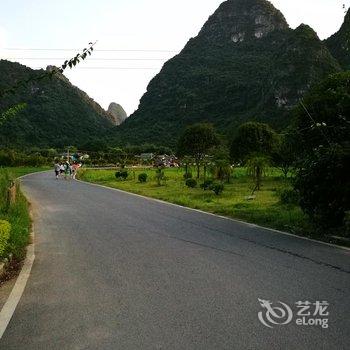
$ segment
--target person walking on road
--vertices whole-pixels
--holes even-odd
[[[65,180],[67,180],[67,178],[71,176],[71,166],[69,162],[67,160],[64,165],[64,168]]]
[[[60,163],[56,162],[54,166],[55,176],[57,180],[58,180],[60,173],[61,166]]]
[[[72,166],[72,178],[75,179],[76,179],[77,170],[80,168],[80,164],[79,164],[76,162],[74,162]]]
[[[64,173],[65,172],[65,168],[64,164],[60,162],[60,174],[62,178]]]

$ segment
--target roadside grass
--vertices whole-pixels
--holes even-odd
[[[23,175],[50,169],[47,167],[16,167],[14,168],[0,168],[0,219],[8,221],[11,225],[10,236],[6,244],[4,252],[0,257],[0,261],[12,257],[17,262],[23,259],[25,255],[25,249],[29,241],[29,234],[31,225],[31,221],[29,211],[29,205],[25,197],[20,190],[19,184],[16,184],[16,200],[10,204],[8,196],[8,190],[12,183],[14,183],[17,178]]]
[[[6,250],[6,255],[12,254],[15,259],[20,260],[24,258],[25,254],[25,249],[29,241],[29,234],[31,225],[31,221],[29,213],[29,206],[27,201],[23,194],[19,190],[17,194],[16,202],[9,207],[8,212],[1,215],[3,219],[9,221],[11,225],[11,229],[10,236]]]
[[[291,187],[290,179],[285,179],[277,169],[272,168],[268,170],[264,179],[262,189],[254,193],[256,197],[252,201],[246,198],[252,194],[254,186],[252,179],[247,174],[246,168],[235,168],[230,184],[224,184],[225,188],[222,194],[218,196],[209,190],[205,191],[198,186],[203,180],[198,181],[197,187],[192,189],[187,187],[183,178],[184,170],[180,168],[164,169],[166,180],[163,186],[158,186],[155,177],[155,169],[128,169],[129,173],[128,179],[124,181],[115,179],[115,170],[104,170],[82,169],[77,176],[84,181],[91,182],[166,201],[184,206],[241,220],[284,231],[311,236],[307,217],[303,213],[298,205],[285,205],[280,202],[280,192]],[[149,180],[145,183],[138,182],[139,173],[147,173]],[[196,174],[193,168],[192,174]]]
[[[41,167],[9,167],[5,168],[11,175],[14,179],[22,176],[28,174],[43,171],[50,170],[50,167],[47,167],[43,166]]]

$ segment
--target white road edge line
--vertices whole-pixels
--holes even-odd
[[[30,213],[32,221],[32,226],[30,236],[30,243],[26,249],[26,257],[22,269],[8,298],[0,312],[0,340],[5,332],[10,321],[21,298],[25,288],[30,275],[31,270],[35,259],[35,254],[34,231],[35,233],[33,215],[30,209]],[[17,178],[20,179],[32,174],[27,174]],[[39,173],[43,173],[47,171],[42,171]]]
[[[94,183],[76,179],[75,181],[85,184],[100,187],[138,197],[151,201],[153,201],[168,205],[177,207],[191,211],[193,211],[204,214],[227,220],[237,223],[243,224],[250,227],[253,227],[262,229],[276,233],[301,239],[320,244],[343,250],[350,251],[350,248],[321,241],[301,236],[286,232],[266,227],[255,224],[250,223],[224,216],[208,212],[203,211],[199,209],[192,208],[169,202],[162,200],[154,198],[148,197],[138,194],[107,186]]]

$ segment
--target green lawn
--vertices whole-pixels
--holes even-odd
[[[50,170],[50,167],[48,167],[42,166],[44,167],[10,167],[6,168],[8,171],[12,176],[12,177],[17,178],[24,175],[37,172],[48,170]]]
[[[165,169],[165,174],[167,178],[166,184],[162,186],[157,185],[154,169],[129,169],[129,177],[125,182],[115,179],[115,170],[95,170],[85,169],[80,171],[79,178],[85,181],[92,182],[159,199],[185,206],[206,211],[281,230],[306,235],[308,230],[308,223],[307,219],[298,206],[281,204],[279,194],[283,190],[291,187],[289,179],[285,179],[280,172],[275,169],[270,169],[264,178],[262,189],[257,192],[255,200],[246,200],[247,196],[251,195],[254,186],[252,180],[246,173],[244,168],[235,169],[230,185],[226,183],[224,191],[219,197],[210,191],[205,191],[199,187],[192,189],[186,187],[183,177],[184,169]],[[138,182],[138,175],[143,172],[148,173],[148,182],[142,184]]]

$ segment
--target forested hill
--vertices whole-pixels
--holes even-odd
[[[294,30],[290,29],[282,13],[273,7],[270,2],[263,0],[228,0],[221,5],[205,24],[197,37],[190,40],[180,54],[166,63],[161,71],[150,83],[137,111],[118,129],[118,135],[124,142],[135,143],[149,142],[173,146],[180,132],[184,126],[198,122],[211,122],[223,133],[231,133],[243,122],[253,120],[267,122],[276,128],[283,128],[290,123],[290,110],[310,87],[314,83],[342,68],[329,51],[326,45],[308,25],[302,25]]]
[[[18,89],[14,94],[8,94],[0,99],[0,114],[16,104],[26,103],[27,107],[17,115],[0,126],[0,146],[20,147],[20,148],[29,146],[50,147],[62,147],[68,145],[81,145],[97,138],[103,138],[108,130],[113,129],[113,124],[108,113],[104,110],[84,92],[75,87],[61,74],[57,76],[26,84],[23,88]],[[0,91],[30,77],[42,75],[44,70],[33,70],[18,63],[0,60]]]
[[[350,70],[350,11],[349,9],[346,15],[344,22],[339,31],[332,36],[326,40],[326,44],[333,55],[339,62],[345,70]]]

